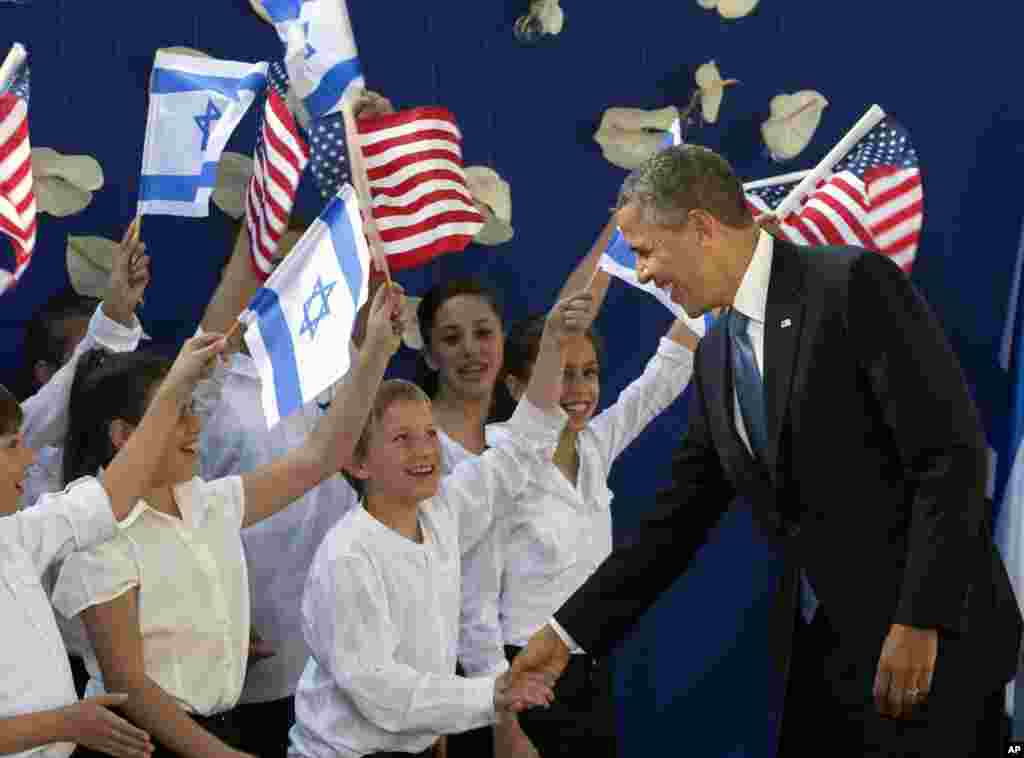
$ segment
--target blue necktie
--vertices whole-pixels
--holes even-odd
[[[734,383],[744,423],[750,442],[751,448],[757,458],[763,462],[767,444],[767,434],[763,384],[756,362],[752,345],[747,329],[749,318],[735,309],[730,309],[728,329],[730,338]],[[801,610],[806,622],[810,623],[819,604],[805,573],[801,570]]]

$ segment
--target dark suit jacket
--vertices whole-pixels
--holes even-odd
[[[1004,566],[993,544],[985,493],[987,445],[957,360],[930,309],[902,271],[882,255],[852,247],[806,248],[776,240],[766,309],[764,378],[769,447],[764,462],[753,461],[736,431],[728,341],[723,318],[703,339],[697,351],[688,433],[673,462],[674,487],[659,496],[659,505],[633,544],[616,550],[555,616],[559,623],[589,653],[604,656],[691,561],[711,530],[738,495],[750,503],[763,533],[778,545],[786,563],[772,627],[774,650],[785,671],[796,608],[798,569],[805,569],[826,614],[843,639],[827,663],[837,696],[868,703],[883,642],[892,623],[939,629],[940,644],[932,691],[992,692],[1016,673],[1022,621]]]

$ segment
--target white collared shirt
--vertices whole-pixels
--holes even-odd
[[[141,500],[119,525],[118,536],[103,545],[70,556],[62,566],[53,597],[53,605],[66,616],[76,616],[83,609],[110,601],[137,587],[139,621],[147,675],[191,714],[210,715],[228,710],[236,704],[242,688],[249,643],[249,601],[247,575],[240,534],[244,511],[244,492],[240,476],[205,482],[198,476],[173,488],[182,519],[156,511]],[[92,696],[104,692],[101,672],[95,656],[90,650],[84,658],[91,677],[86,694]]]
[[[479,541],[491,524],[494,512],[528,485],[534,458],[551,458],[566,417],[561,409],[546,415],[524,400],[506,425],[503,446],[467,460],[441,481],[438,494],[420,504],[419,517],[424,543],[417,544],[385,526],[360,507],[346,515],[327,536],[314,558],[303,598],[303,619],[307,640],[313,652],[296,692],[296,725],[292,728],[290,754],[319,758],[354,757],[385,751],[417,753],[429,748],[441,734],[460,732],[494,723],[494,676],[468,678],[455,676],[460,610],[460,563],[463,552]]]
[[[3,624],[3,644],[0,648],[0,718],[62,708],[77,701],[67,656],[50,603],[41,581],[47,570],[75,550],[87,549],[114,536],[116,528],[107,493],[95,478],[85,477],[74,482],[61,493],[45,493],[34,507],[0,519],[0,618]],[[65,758],[75,749],[72,743],[55,743],[18,754],[43,758]]]
[[[323,538],[339,519],[356,505],[359,498],[341,474],[335,474],[278,513],[242,531],[242,539],[247,565],[253,631],[272,647],[274,656],[250,663],[239,703],[255,703],[279,700],[293,695],[310,653],[302,632],[301,597],[311,561]],[[315,400],[268,431],[262,406],[261,395],[262,383],[253,358],[236,352],[200,390],[203,422],[200,444],[201,474],[207,481],[252,471],[301,446],[326,412]]]
[[[683,392],[693,374],[693,352],[668,338],[661,338],[657,353],[651,358],[643,374],[621,392],[616,402],[596,417],[576,436],[579,463],[575,487],[551,460],[539,463],[530,485],[496,527],[501,570],[499,607],[502,639],[506,645],[525,646],[531,637],[612,552],[612,522],[610,506],[614,496],[607,484],[612,465],[624,449]]]
[[[498,589],[495,583],[501,574],[496,562],[498,554],[492,542],[496,537],[493,524],[478,544],[463,553],[461,564],[462,591],[458,656],[467,676],[496,676],[508,670],[509,664],[503,653],[496,655],[493,651],[502,649],[502,644],[497,603],[493,601]],[[477,456],[440,430],[442,475],[447,476],[463,461]]]

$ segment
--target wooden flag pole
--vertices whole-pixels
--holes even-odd
[[[392,281],[388,265],[372,210],[372,201],[369,189],[369,182],[362,153],[357,129],[350,102],[345,102],[342,107],[352,180],[363,215],[366,234],[371,254],[379,269],[384,273],[387,285],[391,287]]]
[[[795,210],[800,201],[814,190],[820,180],[825,178],[833,169],[865,135],[886,117],[885,111],[876,104],[871,106],[856,124],[822,160],[814,169],[810,171],[776,208],[773,214],[776,218],[782,220]]]

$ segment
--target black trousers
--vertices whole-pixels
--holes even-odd
[[[486,726],[460,733],[447,735],[447,758],[493,758],[495,749],[493,737],[493,726]],[[456,667],[456,675],[465,676],[465,672],[460,663]]]
[[[555,686],[555,700],[549,709],[535,708],[519,713],[520,725],[542,758],[618,758],[618,746],[612,672],[608,658],[596,659],[586,655],[573,655],[567,668]],[[516,647],[506,647],[506,654],[510,662],[521,649]]]
[[[295,722],[295,700],[293,696],[282,699],[261,703],[250,703],[236,706],[233,713],[241,732],[241,749],[245,752],[264,758],[286,758],[289,744],[289,732]]]
[[[1005,754],[1008,722],[1003,713],[1004,689],[989,693],[933,692],[926,706],[920,707],[909,720],[888,718],[876,713],[869,689],[863,703],[855,706],[839,701],[824,671],[824,662],[829,653],[839,648],[839,635],[831,624],[823,606],[819,607],[810,625],[801,616],[797,618],[777,756],[781,758],[803,758],[810,755],[904,758],[963,758],[969,756],[985,757]]]

